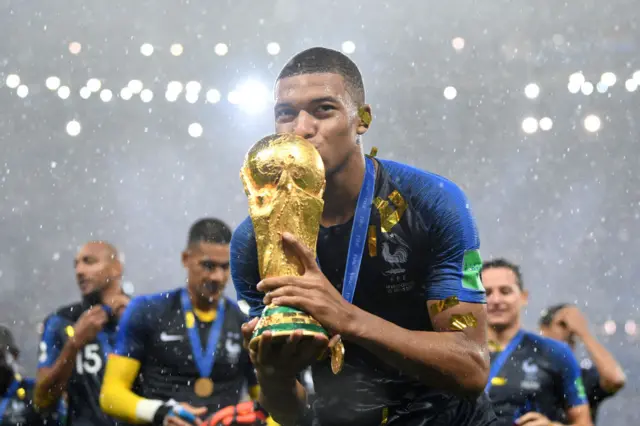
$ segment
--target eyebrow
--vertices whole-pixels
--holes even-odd
[[[331,96],[324,96],[326,97],[315,98],[308,101],[308,103],[313,104],[321,103],[326,102],[330,102],[337,103],[338,101],[339,100],[335,97]],[[288,107],[293,107],[293,103],[289,102],[283,102],[281,103],[277,103],[275,106],[276,110],[277,108]]]

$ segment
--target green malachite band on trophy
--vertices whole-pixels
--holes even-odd
[[[312,324],[292,323],[286,324],[275,324],[255,330],[252,338],[255,338],[267,331],[271,331],[275,335],[281,332],[288,332],[296,330],[301,330],[304,332],[310,332],[313,334],[321,334],[327,336],[327,331],[320,326]]]
[[[278,306],[274,307],[266,307],[262,314],[263,317],[270,316],[276,314],[291,314],[304,313],[304,312],[296,309],[284,306]]]

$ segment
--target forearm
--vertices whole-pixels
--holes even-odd
[[[306,403],[306,392],[303,386],[294,378],[283,380],[276,380],[258,375],[258,380],[260,384],[260,393],[259,402],[269,413],[272,418],[281,425],[286,426],[293,426],[301,417],[304,411]]]
[[[353,322],[353,330],[343,337],[365,348],[396,369],[430,386],[437,384],[439,389],[463,396],[478,396],[483,390],[487,382],[489,367],[488,352],[485,347],[472,341],[463,332],[424,332],[408,330],[359,309]]]
[[[600,377],[602,387],[608,391],[615,392],[624,386],[626,379],[621,367],[611,353],[589,332],[585,332],[579,336],[591,358],[594,363]]]
[[[52,367],[47,369],[46,373],[38,375],[35,391],[35,406],[42,409],[51,407],[56,402],[57,402],[66,389],[69,380],[75,367],[76,358],[79,348],[69,340],[65,344],[56,361]]]

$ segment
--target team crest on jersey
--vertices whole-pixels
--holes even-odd
[[[411,251],[409,244],[397,234],[392,233],[384,234],[382,245],[381,255],[386,263],[383,274],[387,279],[386,289],[388,293],[402,293],[407,292],[413,289],[415,282],[409,279],[407,271],[408,264]]]
[[[225,342],[225,348],[227,355],[227,361],[231,364],[238,364],[242,348],[242,344],[240,342],[240,334],[238,333],[228,332]]]
[[[522,365],[522,369],[524,373],[524,378],[520,385],[521,389],[534,390],[539,390],[541,387],[541,385],[538,378],[539,368],[533,361],[530,357],[524,361]]]

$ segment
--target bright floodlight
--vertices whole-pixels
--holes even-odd
[[[143,88],[143,83],[139,80],[131,80],[128,84],[128,89],[134,94],[139,94]]]
[[[587,81],[582,84],[581,89],[582,93],[587,96],[593,93],[594,89],[594,85],[590,82]]]
[[[172,44],[170,48],[170,53],[174,56],[179,56],[183,53],[184,49],[182,45],[177,43],[176,44]]]
[[[463,49],[465,45],[465,41],[464,38],[460,37],[455,37],[452,41],[452,46],[455,50],[459,51]]]
[[[586,80],[582,72],[576,72],[578,73],[574,73],[569,76],[569,81],[570,83],[574,83],[580,86],[586,81]]]
[[[19,85],[16,92],[18,96],[18,97],[23,98],[27,97],[29,92],[28,86],[24,85]]]
[[[601,121],[599,117],[595,115],[588,115],[584,120],[584,125],[585,129],[589,132],[597,132],[601,127]]]
[[[101,86],[101,81],[96,78],[92,78],[88,80],[86,87],[92,92],[97,92],[100,90]]]
[[[606,322],[605,320],[604,326],[603,326],[605,334],[610,335],[611,335],[615,334],[617,327],[615,321],[611,320],[607,320]]]
[[[174,93],[178,95],[182,92],[183,88],[183,86],[181,82],[177,81],[172,81],[168,83],[167,88],[167,92],[170,93]]]
[[[346,41],[342,43],[342,51],[346,54],[351,54],[355,52],[356,47],[354,42],[352,41]]]
[[[69,43],[69,50],[71,54],[77,55],[81,52],[82,46],[79,42],[74,42],[76,41]]]
[[[596,90],[600,93],[604,93],[608,90],[609,86],[602,81],[599,81],[596,85]]]
[[[11,74],[6,77],[6,84],[9,88],[13,89],[17,88],[20,84],[20,77],[15,74]]]
[[[70,88],[67,86],[61,86],[57,91],[58,96],[62,99],[67,99],[70,95]]]
[[[522,125],[522,129],[525,133],[530,134],[531,134],[535,133],[538,129],[538,120],[533,117],[528,117],[523,120]]]
[[[203,130],[202,126],[198,123],[196,122],[189,125],[188,130],[189,135],[194,138],[198,138],[198,137],[202,136]]]
[[[640,85],[640,70],[633,72],[632,78]]]
[[[66,126],[66,130],[69,135],[72,136],[78,136],[81,131],[81,126],[79,122],[75,120],[71,120],[73,121],[68,122]]]
[[[553,123],[552,119],[548,117],[543,117],[539,122],[539,126],[542,131],[548,131],[552,129]]]
[[[100,99],[104,102],[108,102],[112,100],[113,95],[112,91],[108,89],[105,89],[101,91],[100,95]]]
[[[165,94],[165,97],[167,101],[171,102],[175,102],[177,99],[179,95],[177,92],[172,92],[167,90]]]
[[[185,98],[187,102],[193,104],[197,102],[199,97],[199,95],[197,92],[191,91],[187,91],[185,95]]]
[[[574,80],[569,82],[567,88],[568,86],[568,91],[573,94],[577,94],[580,90],[582,85],[582,83],[578,83],[578,82]]]
[[[200,83],[196,81],[190,81],[186,84],[185,88],[186,92],[195,92],[196,94],[200,92],[201,88],[202,87]]]
[[[214,48],[214,52],[219,56],[223,56],[227,54],[229,49],[227,45],[223,43],[217,43]]]
[[[457,91],[454,86],[449,86],[445,88],[443,92],[444,97],[449,100],[453,100],[457,95]]]
[[[213,104],[219,102],[221,99],[221,95],[219,91],[215,89],[209,89],[206,94],[206,98],[207,102]]]
[[[264,85],[257,81],[250,80],[238,86],[236,90],[229,93],[229,102],[233,104],[238,104],[244,111],[251,113],[257,113],[264,109],[269,101],[270,97],[269,90]]]
[[[154,47],[150,44],[149,43],[145,43],[141,45],[140,50],[141,54],[145,56],[150,56],[152,55],[154,51]]]
[[[88,99],[91,95],[91,91],[86,87],[82,87],[79,92],[80,96],[84,99]]]
[[[526,84],[524,91],[526,97],[530,99],[534,99],[538,97],[540,92],[540,87],[535,83],[531,83],[527,85]]]
[[[53,91],[58,89],[59,88],[61,83],[60,79],[56,76],[51,76],[46,79],[45,84],[47,88],[48,89]]]
[[[634,79],[628,79],[627,81],[626,79],[625,86],[626,90],[630,92],[634,92],[638,87],[638,82]]]
[[[601,75],[601,77],[600,81],[604,84],[609,87],[613,86],[616,83],[617,79],[616,75],[612,72],[606,72]]]
[[[276,42],[271,42],[267,44],[267,52],[271,55],[276,55],[280,53],[280,45]]]
[[[121,88],[120,95],[121,99],[126,100],[130,100],[133,94],[131,90],[127,87],[126,87],[122,89]]]
[[[628,335],[632,336],[636,335],[637,331],[637,325],[635,321],[633,320],[627,320],[624,327],[625,331]]]
[[[153,92],[149,89],[145,89],[141,91],[140,96],[142,102],[146,103],[150,102],[153,98]]]

